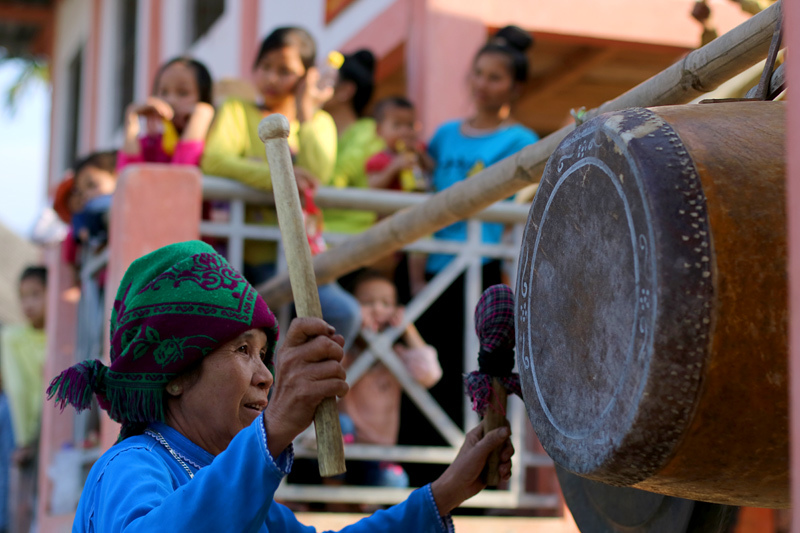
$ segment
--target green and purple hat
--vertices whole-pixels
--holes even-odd
[[[107,411],[112,419],[122,424],[121,439],[134,434],[151,422],[164,420],[165,388],[170,381],[191,368],[217,347],[254,328],[263,329],[267,335],[268,361],[273,357],[279,330],[275,317],[259,294],[230,264],[209,245],[199,241],[189,241],[163,247],[134,261],[124,275],[117,293],[111,317],[110,367],[106,367],[100,360],[84,361],[65,370],[50,383],[47,393],[63,409],[68,402],[80,411],[91,406],[92,395],[96,395],[100,406]]]

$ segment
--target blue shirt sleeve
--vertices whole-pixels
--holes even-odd
[[[527,146],[535,143],[539,141],[539,136],[533,131],[525,127],[520,127],[521,131],[518,137],[515,148],[514,148],[512,153],[518,152]]]
[[[283,477],[291,469],[292,457],[291,447],[274,461],[269,451],[262,417],[258,417],[253,424],[239,433],[224,452],[217,456],[211,464],[198,471],[192,480],[177,477],[164,458],[150,446],[140,443],[109,450],[110,455],[98,461],[99,471],[93,473],[85,486],[72,532],[129,533],[151,531],[192,531],[196,533],[225,531],[248,532],[313,533],[315,528],[301,524],[288,508],[272,500]],[[404,532],[439,533],[453,531],[449,517],[443,519],[439,516],[430,487],[426,486],[412,493],[406,501],[385,511],[380,511],[341,531],[349,533],[385,532]]]
[[[423,533],[449,533],[454,532],[452,521],[449,515],[445,517],[440,517],[429,485],[415,491],[405,501],[387,509],[378,511],[372,515],[342,529],[339,533],[404,533],[408,532]],[[300,524],[290,510],[281,504],[276,503],[271,507],[267,524],[267,531],[275,533],[315,533],[314,528]]]
[[[430,141],[427,148],[429,154],[438,165],[442,143],[448,129],[451,125],[451,123],[445,123],[437,129]]]

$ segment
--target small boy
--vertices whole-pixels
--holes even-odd
[[[347,440],[367,444],[392,445],[397,443],[400,419],[400,407],[402,387],[396,377],[383,365],[379,363],[373,366],[351,387],[349,392],[339,403],[342,412],[343,428],[352,427],[353,436]],[[361,306],[364,329],[380,332],[391,326],[399,325],[403,319],[403,308],[398,306],[396,288],[390,280],[377,271],[367,270],[355,279],[353,293]],[[413,324],[409,324],[399,342],[393,347],[412,377],[423,387],[430,388],[438,382],[442,375],[436,350],[425,342]],[[384,462],[365,462],[352,470],[361,472],[363,479],[357,480],[367,485],[402,487],[408,486],[408,477],[400,465]],[[366,346],[358,341],[345,355],[342,364],[347,368],[353,364]]]
[[[20,278],[19,291],[21,306],[28,321],[25,325],[5,327],[0,334],[0,361],[4,392],[7,394],[15,441],[15,449],[12,455],[12,465],[10,487],[10,512],[12,521],[9,529],[13,531],[28,531],[33,520],[37,467],[38,440],[44,393],[43,374],[45,355],[45,334],[47,270],[43,267],[36,266],[25,269]]]
[[[107,218],[117,181],[116,170],[116,162],[117,156],[115,151],[93,153],[83,158],[76,163],[74,170],[74,195],[76,196],[75,207],[80,208],[72,216],[73,233],[78,240],[85,243],[99,243],[105,241],[107,236]]]
[[[377,135],[385,141],[387,148],[370,158],[365,165],[370,188],[410,191],[424,191],[428,189],[428,182],[424,172],[432,171],[434,164],[425,147],[417,138],[419,129],[413,104],[405,97],[393,96],[381,100],[375,105],[374,114]]]

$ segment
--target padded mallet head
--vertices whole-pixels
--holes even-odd
[[[514,365],[515,332],[514,297],[511,288],[503,284],[499,284],[490,287],[484,291],[475,309],[475,328],[480,343],[479,362],[479,369],[481,373],[497,377],[506,377],[511,376]]]

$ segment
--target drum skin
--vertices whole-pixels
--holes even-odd
[[[762,507],[789,506],[787,252],[784,183],[785,104],[776,102],[741,102],[631,109],[599,116],[571,133],[551,156],[530,211],[521,252],[517,283],[517,342],[525,403],[534,428],[547,453],[563,468],[593,480],[695,500]]]

